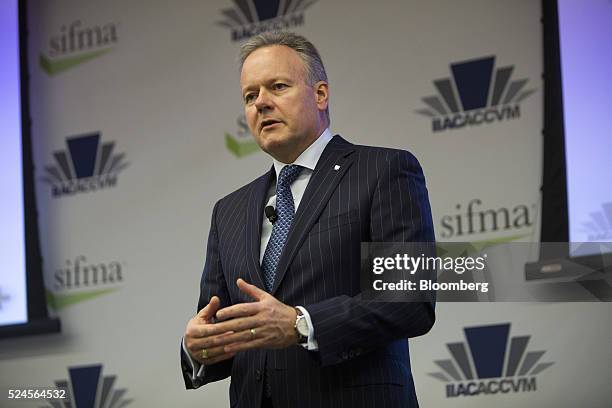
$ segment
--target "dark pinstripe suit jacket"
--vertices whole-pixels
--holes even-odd
[[[181,359],[186,386],[192,388],[231,376],[230,399],[232,407],[259,407],[262,393],[264,370],[268,369],[274,404],[276,408],[313,407],[418,407],[411,372],[407,338],[424,334],[432,327],[435,318],[433,305],[429,303],[382,303],[362,300],[360,294],[360,242],[365,241],[379,242],[434,241],[434,233],[430,207],[424,177],[418,161],[407,151],[354,145],[336,135],[326,147],[317,164],[296,213],[278,266],[272,294],[287,305],[303,305],[311,315],[319,350],[314,353],[298,346],[280,350],[253,350],[237,354],[233,359],[207,367],[203,381],[193,385],[190,378],[191,370],[183,354]],[[223,306],[251,301],[237,289],[235,282],[238,277],[264,288],[259,260],[262,214],[268,188],[276,180],[273,167],[269,172],[217,202],[214,207],[198,306],[199,311],[213,295],[219,296]]]

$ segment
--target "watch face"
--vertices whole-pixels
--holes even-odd
[[[307,324],[306,318],[302,317],[297,321],[296,328],[299,334],[305,337],[307,337],[309,333],[308,322]]]

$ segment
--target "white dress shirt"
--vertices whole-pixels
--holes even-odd
[[[293,198],[296,213],[311,176],[324,149],[332,138],[331,131],[327,127],[323,132],[292,164],[304,167],[296,179],[290,186]],[[269,221],[264,213],[262,216],[262,230],[260,246],[260,264],[262,263],[265,251],[272,232],[272,223]],[[307,310],[301,306],[296,306],[302,313],[305,317],[308,324],[309,330],[308,341],[301,346],[313,351],[318,350],[318,346],[314,336],[314,330],[311,318]],[[267,195],[266,206],[271,206],[276,207],[276,184],[270,186]],[[277,178],[284,166],[289,165],[273,159],[274,167]]]
[[[321,156],[323,151],[332,138],[332,133],[328,127],[323,132],[292,164],[299,165],[304,167],[297,178],[290,186],[294,202],[295,211],[297,211],[305,190],[318,161]],[[262,216],[262,230],[260,246],[260,265],[263,260],[264,253],[272,232],[272,225],[264,213]],[[308,311],[303,306],[296,306],[304,315],[308,324],[309,330],[307,343],[301,345],[305,348],[314,351],[318,350],[318,346],[314,336],[314,328]],[[192,376],[192,381],[197,378],[203,376],[205,366],[192,359],[186,347],[183,338],[183,349],[189,360],[193,369]],[[270,186],[267,195],[266,206],[276,206],[276,184]],[[286,164],[273,159],[274,168],[277,176]]]

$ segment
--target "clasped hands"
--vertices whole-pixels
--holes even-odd
[[[280,349],[297,344],[298,338],[294,328],[297,315],[295,308],[284,304],[268,293],[238,278],[237,285],[239,289],[254,300],[253,302],[237,304],[220,309],[220,301],[217,296],[213,296],[207,305],[194,317],[188,323],[184,337],[185,345],[192,357],[202,364],[209,365],[231,358],[241,351],[258,348]]]

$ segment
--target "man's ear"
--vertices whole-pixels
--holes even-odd
[[[316,102],[319,110],[324,111],[327,109],[329,101],[329,92],[328,83],[325,81],[319,81],[314,85],[314,89],[316,97]]]

